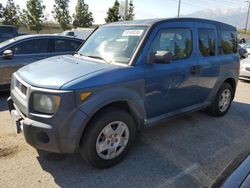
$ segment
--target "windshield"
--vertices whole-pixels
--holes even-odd
[[[143,36],[147,27],[137,26],[114,26],[112,27],[102,27],[95,31],[79,50],[78,52],[80,55],[87,56],[93,58],[101,59],[108,63],[119,63],[128,64]]]

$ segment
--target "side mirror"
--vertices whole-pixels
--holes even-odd
[[[148,57],[149,61],[147,61],[151,64],[152,63],[167,64],[171,63],[172,59],[173,61],[173,56],[171,52],[167,51],[155,51],[157,52],[153,52],[149,54],[149,59]]]
[[[2,55],[4,59],[12,59],[13,55],[13,54],[12,50],[6,50],[2,53],[4,54]]]

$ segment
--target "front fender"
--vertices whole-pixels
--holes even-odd
[[[125,102],[129,105],[130,109],[136,116],[136,118],[140,118],[138,119],[143,120],[146,118],[146,114],[144,106],[145,86],[145,81],[143,80],[138,80],[134,81],[130,81],[125,83],[114,84],[102,87],[94,88],[89,89],[91,90],[78,91],[76,93],[76,101],[78,109],[87,114],[90,118],[94,116],[99,110],[108,105],[115,102]],[[92,93],[91,95],[86,101],[82,102],[79,97],[81,92],[87,92],[85,91],[89,91]]]

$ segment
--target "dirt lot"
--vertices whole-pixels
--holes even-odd
[[[250,150],[250,83],[240,81],[237,90],[236,97],[229,112],[225,117],[219,118],[211,117],[203,112],[192,113],[181,118],[173,120],[161,125],[146,129],[138,138],[135,146],[123,162],[112,168],[104,170],[95,169],[81,160],[79,154],[65,155],[53,154],[44,152],[40,153],[26,143],[22,135],[17,135],[13,126],[5,103],[8,93],[0,94],[0,173],[0,187],[117,187],[199,187],[208,186],[230,161],[235,158],[240,154]]]

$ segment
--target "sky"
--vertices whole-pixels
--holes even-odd
[[[135,19],[157,18],[176,17],[178,8],[178,0],[133,0],[135,8]],[[181,10],[180,15],[186,15],[192,13],[199,10],[212,9],[220,8],[223,9],[246,7],[247,9],[247,4],[245,0],[181,0]],[[84,0],[89,6],[89,10],[93,13],[94,19],[94,24],[101,24],[105,23],[105,19],[108,8],[113,6],[115,0]],[[45,15],[52,21],[52,17],[51,12],[53,8],[53,0],[43,0],[43,4],[46,6]],[[69,9],[72,16],[76,5],[77,0],[70,0]],[[26,0],[14,0],[15,3],[19,5],[22,9],[26,7]],[[7,1],[8,0],[1,0],[1,3],[5,6]]]

